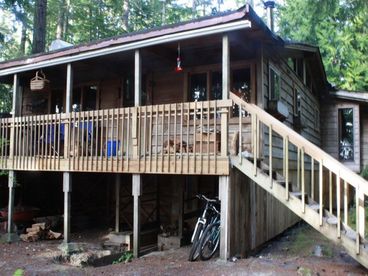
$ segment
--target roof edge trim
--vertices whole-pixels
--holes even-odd
[[[0,70],[0,76],[4,76],[37,69],[58,65],[65,64],[87,59],[110,54],[142,48],[160,44],[183,40],[191,38],[227,32],[242,29],[251,28],[252,26],[251,21],[245,19],[237,21],[213,26],[211,26],[192,30],[169,34],[161,36],[119,45],[111,47],[88,51],[89,52],[84,52],[70,56],[65,56],[49,60],[42,61],[34,63],[32,59],[29,60],[29,64],[9,68]]]

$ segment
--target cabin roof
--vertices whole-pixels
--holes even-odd
[[[363,103],[368,103],[368,92],[363,91],[361,92],[352,92],[343,90],[340,90],[336,91],[330,91],[330,96],[332,96],[334,98],[346,100],[355,101]]]
[[[249,5],[245,5],[237,10],[200,18],[193,20],[150,29],[121,35],[78,45],[44,53],[32,55],[27,57],[6,61],[0,63],[0,76],[7,76],[16,73],[48,67],[106,55],[119,52],[138,49],[144,47],[182,40],[189,38],[250,28],[260,30],[266,41],[271,42],[287,53],[298,52],[309,53],[319,64],[322,75],[318,75],[323,86],[327,83],[324,69],[318,47],[306,44],[284,40],[268,28],[264,22]]]

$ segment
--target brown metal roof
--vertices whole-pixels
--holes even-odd
[[[190,21],[184,22],[178,24],[168,25],[161,27],[138,32],[130,33],[114,37],[92,42],[71,47],[60,50],[34,55],[19,59],[2,62],[0,64],[0,70],[39,62],[61,57],[76,55],[87,52],[124,44],[161,36],[176,33],[218,25],[242,19],[244,18],[249,10],[247,6],[236,11],[224,13],[215,16],[205,17]]]

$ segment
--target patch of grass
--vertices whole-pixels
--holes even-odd
[[[290,245],[290,252],[297,255],[304,254],[304,256],[306,256],[310,255],[312,250],[311,248],[316,244],[314,239],[307,233],[311,231],[307,228],[304,229],[300,230],[296,233],[295,238]]]
[[[14,272],[13,276],[23,276],[24,274],[24,270],[22,269],[18,269]]]
[[[354,202],[354,205],[350,207],[348,215],[348,224],[354,231],[356,228],[356,206]],[[368,203],[366,200],[365,203],[365,237],[368,237]]]
[[[125,251],[117,260],[113,261],[112,265],[113,264],[116,264],[124,262],[124,263],[128,263],[128,262],[132,261],[133,257],[133,253],[130,251]]]

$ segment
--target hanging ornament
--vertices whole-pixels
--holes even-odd
[[[175,71],[178,72],[182,72],[183,70],[183,68],[181,66],[181,61],[180,48],[180,44],[178,44],[178,48],[177,49],[178,53],[177,60],[177,66],[175,67]]]

